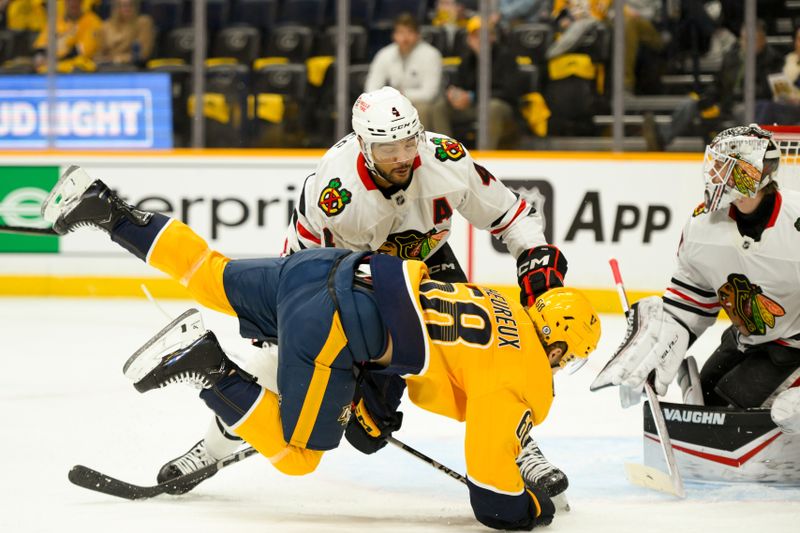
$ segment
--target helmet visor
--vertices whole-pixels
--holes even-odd
[[[380,164],[388,164],[404,162],[414,159],[418,153],[419,135],[414,135],[403,139],[390,142],[376,143],[372,143],[371,148],[373,163]]]
[[[710,146],[706,148],[704,160],[705,201],[707,212],[726,207],[736,199],[755,196],[761,185],[763,160],[769,143],[768,139],[761,139],[753,138],[739,142],[736,153],[726,154],[714,147]]]
[[[576,372],[585,365],[588,360],[588,357],[580,357],[574,354],[575,353],[567,352],[561,359],[559,363],[559,367],[565,370],[570,375]]]

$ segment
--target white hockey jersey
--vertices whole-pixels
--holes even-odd
[[[475,163],[463,145],[447,137],[425,131],[425,141],[421,142],[410,182],[405,188],[395,186],[388,190],[378,188],[367,170],[355,133],[344,137],[324,155],[315,173],[306,178],[299,203],[293,212],[284,253],[312,247],[338,247],[361,251],[376,250],[406,259],[424,260],[446,241],[450,232],[452,215],[456,210],[478,229],[486,229],[504,242],[515,257],[530,247],[546,244],[541,216],[532,205],[509,190],[486,169]]]
[[[773,212],[759,241],[740,234],[737,228],[734,208],[705,213],[699,207],[685,226],[678,252],[678,266],[664,294],[665,308],[690,328],[696,336],[713,324],[721,308],[727,313],[738,330],[740,344],[751,345],[773,342],[788,346],[800,348],[800,236],[800,192],[781,192],[776,194]]]

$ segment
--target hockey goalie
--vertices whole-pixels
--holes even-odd
[[[680,473],[688,479],[727,481],[755,481],[800,485],[800,193],[779,190],[777,178],[781,152],[769,133],[753,125],[724,130],[706,148],[704,165],[705,201],[697,207],[684,228],[677,253],[677,266],[662,297],[649,297],[636,302],[628,313],[628,327],[624,341],[590,386],[592,390],[619,385],[624,408],[637,403],[647,379],[661,396],[676,379],[683,390],[683,404],[660,403]],[[730,320],[715,351],[706,359],[699,372],[694,357],[685,355],[695,340],[715,322],[722,310]],[[656,468],[665,466],[650,410],[645,409],[644,427],[645,463]]]

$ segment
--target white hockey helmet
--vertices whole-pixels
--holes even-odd
[[[703,172],[705,184],[705,207],[707,211],[725,208],[738,198],[752,198],[768,184],[776,179],[780,161],[780,149],[772,138],[772,133],[753,124],[727,129],[718,134],[706,148]]]
[[[413,141],[418,142],[423,138],[424,129],[419,120],[418,112],[410,101],[398,91],[391,87],[386,86],[374,91],[362,93],[355,102],[352,111],[352,123],[353,129],[361,142],[362,151],[369,169],[375,171],[374,149],[376,145],[386,144],[389,148],[388,153],[394,153],[399,156],[398,161],[402,160],[403,155],[409,156],[411,151],[402,149],[402,145],[398,145],[398,150],[390,150],[394,142],[413,138]],[[412,158],[416,155],[416,143],[414,146]]]

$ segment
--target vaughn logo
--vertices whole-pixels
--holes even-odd
[[[681,409],[663,408],[664,418],[669,421],[692,423],[711,425],[724,425],[725,421],[725,413],[685,410]]]

